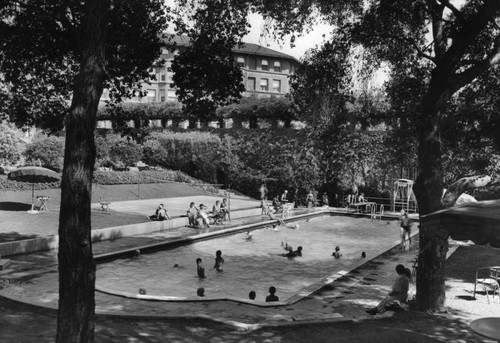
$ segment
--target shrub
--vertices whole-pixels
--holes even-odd
[[[109,157],[111,161],[118,165],[120,168],[124,168],[128,166],[132,166],[141,160],[143,155],[141,146],[132,140],[124,140],[126,139],[115,142],[110,148],[109,151]]]
[[[39,133],[34,139],[32,143],[28,145],[24,153],[25,155],[27,164],[39,164],[44,167],[60,172],[63,166],[64,152],[64,137],[48,136]]]
[[[22,135],[21,132],[12,126],[6,123],[0,123],[0,165],[11,165],[15,164],[20,160],[22,156],[22,152],[25,147],[25,142],[21,139]]]
[[[195,180],[182,172],[169,170],[147,170],[143,171],[137,172],[129,171],[94,171],[94,182],[105,185],[120,184],[140,184],[151,183],[174,182],[179,182],[190,183],[195,182]]]
[[[221,140],[218,136],[208,132],[193,131],[189,132],[175,132],[167,131],[163,133],[155,133],[150,136],[144,144],[145,161],[149,164],[183,171],[195,177],[211,183],[216,183],[217,165],[219,158],[219,152],[221,148]]]

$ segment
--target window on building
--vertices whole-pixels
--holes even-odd
[[[260,90],[263,91],[268,91],[268,79],[261,79],[260,84]]]
[[[247,84],[247,90],[251,90],[252,91],[256,90],[256,78],[252,77],[248,77]]]
[[[165,102],[166,98],[165,100],[165,89],[160,89],[159,93],[160,97],[160,102]]]
[[[237,65],[240,67],[245,67],[245,58],[240,56],[238,57],[237,58]]]
[[[152,89],[148,89],[147,91],[146,100],[149,102],[155,102],[156,100],[156,90]]]
[[[274,64],[274,71],[277,72],[281,72],[281,65],[280,61],[275,61]]]
[[[281,81],[279,80],[273,80],[273,92],[281,92]]]
[[[268,61],[263,59],[261,62],[261,69],[264,70],[269,70],[269,68]]]

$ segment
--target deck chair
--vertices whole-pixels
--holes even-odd
[[[224,218],[224,213],[221,211],[217,212],[212,212],[211,218],[213,222],[212,224],[216,225],[219,224],[223,224]]]
[[[500,284],[499,286],[500,278],[500,266],[492,266],[490,267],[486,267],[480,268],[476,270],[475,284],[474,287],[474,293],[473,297],[475,298],[476,290],[478,284],[483,286],[485,292],[489,303],[490,303],[489,295],[489,291],[492,291],[492,296],[494,300],[495,294],[500,297]]]

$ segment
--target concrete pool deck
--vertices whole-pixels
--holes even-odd
[[[201,302],[168,303],[121,297],[96,291],[96,313],[101,315],[122,316],[134,316],[144,318],[207,318],[218,321],[234,323],[241,326],[286,325],[295,322],[334,320],[354,320],[371,318],[364,311],[366,307],[374,306],[390,289],[396,264],[402,263],[410,267],[411,261],[416,257],[416,250],[404,253],[386,252],[338,279],[334,280],[322,290],[314,294],[306,296],[294,303],[283,306],[258,306],[248,303],[221,300]],[[15,300],[52,309],[57,309],[57,256],[55,252],[41,252],[36,254],[13,256],[10,268],[0,272],[0,280],[4,280],[0,295]],[[169,237],[158,237],[154,235],[121,238],[114,241],[103,241],[94,243],[94,252],[96,256],[116,251],[165,240],[187,237],[197,232],[193,229],[184,227],[169,230]],[[230,224],[239,225],[264,221],[266,217],[254,216],[248,218],[236,219]],[[222,229],[214,226],[213,231]]]

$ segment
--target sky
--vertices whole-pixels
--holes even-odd
[[[259,14],[251,14],[249,17],[249,21],[251,25],[250,32],[243,39],[244,42],[253,43],[294,56],[295,58],[300,59],[306,51],[322,43],[324,34],[328,37],[331,30],[330,26],[323,24],[319,24],[314,26],[312,31],[308,33],[304,33],[301,37],[296,37],[294,44],[296,44],[294,48],[290,48],[290,35],[284,41],[280,42],[274,41],[272,37],[261,37],[262,27],[264,23],[264,19]]]

